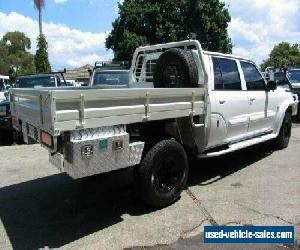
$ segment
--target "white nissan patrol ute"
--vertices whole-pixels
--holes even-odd
[[[291,134],[291,117],[297,113],[298,98],[283,89],[277,89],[274,82],[266,83],[253,61],[241,57],[204,51],[197,40],[184,41],[137,48],[133,57],[129,78],[129,89],[60,89],[56,88],[40,89],[11,89],[11,107],[14,127],[23,132],[25,142],[30,137],[41,143],[50,153],[50,162],[60,170],[67,173],[75,179],[134,166],[137,189],[142,199],[151,206],[162,207],[169,205],[178,199],[186,184],[189,164],[188,159],[218,156],[272,139],[278,149],[287,148]]]

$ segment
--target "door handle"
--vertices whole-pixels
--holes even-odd
[[[250,102],[254,102],[256,99],[257,98],[250,98]]]
[[[226,100],[220,100],[219,103],[222,104],[226,103]]]

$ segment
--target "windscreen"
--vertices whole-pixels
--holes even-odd
[[[102,71],[94,73],[93,86],[106,85],[115,85],[113,86],[122,85],[128,85],[129,81],[129,72],[127,71]]]
[[[16,83],[16,87],[19,88],[30,88],[49,87],[55,87],[55,77],[53,76],[40,76],[38,77],[23,77],[17,80]]]
[[[289,70],[287,75],[289,80],[290,80],[291,83],[300,83],[300,69],[298,70]]]

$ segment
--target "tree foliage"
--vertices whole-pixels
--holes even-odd
[[[43,72],[49,72],[51,71],[51,67],[49,62],[47,48],[48,50],[48,45],[45,37],[42,33],[37,39],[37,49],[35,57],[35,62],[36,72],[40,73]]]
[[[44,8],[45,4],[45,1],[43,0],[34,0],[34,5],[38,10],[42,10],[40,9]]]
[[[150,0],[124,0],[119,6],[119,16],[113,23],[113,28],[106,41],[106,48],[114,50],[115,60],[126,60],[130,59],[136,47],[143,45],[169,42],[183,40],[187,39],[190,33],[195,33],[197,38],[201,43],[204,49],[223,52],[231,52],[232,46],[227,30],[231,18],[225,4],[219,0],[166,0],[162,1]]]
[[[10,65],[8,61],[8,49],[6,45],[5,47],[5,43],[1,42],[3,41],[1,39],[0,46],[0,59],[1,57],[0,64],[0,74],[5,75],[7,75],[8,74],[9,66]]]
[[[13,65],[17,67],[19,74],[27,73],[31,73],[35,72],[34,61],[34,56],[27,51],[31,48],[31,43],[30,38],[26,37],[24,33],[17,31],[9,32],[4,35],[0,41],[0,74],[7,75],[11,66]]]
[[[270,54],[268,59],[264,60],[262,64],[261,65],[261,69],[263,70],[267,67],[271,66],[275,67],[288,66],[299,66],[300,64],[300,45],[298,44],[291,44],[287,42],[282,42],[276,45],[275,45]]]
[[[14,53],[17,51],[25,51],[30,49],[31,47],[31,42],[29,38],[25,36],[25,34],[21,32],[17,31],[13,32],[9,32],[4,35],[2,39],[2,42],[7,45],[8,50],[9,48],[9,53]]]

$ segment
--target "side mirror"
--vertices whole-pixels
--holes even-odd
[[[267,84],[267,91],[276,90],[277,89],[277,85],[275,81],[268,81]]]

